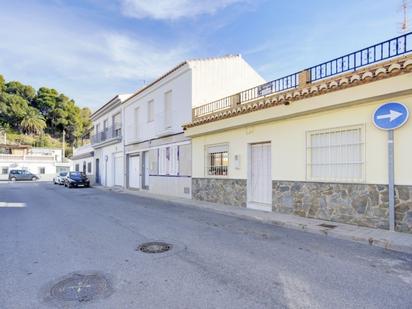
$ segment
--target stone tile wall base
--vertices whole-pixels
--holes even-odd
[[[329,183],[281,181],[272,181],[272,210],[276,212],[298,215],[304,217],[320,219],[363,226],[377,228],[388,229],[388,185],[368,184]],[[247,199],[247,180],[237,179],[192,178],[192,199],[235,206],[246,207]],[[395,225],[397,231],[412,233],[412,186],[395,186]]]
[[[278,181],[273,181],[272,190],[272,210],[278,212],[298,215],[304,217],[313,218],[377,228],[388,229],[389,225],[388,220],[388,185],[362,184],[330,183],[304,182]],[[412,233],[412,186],[396,186],[395,199],[395,206],[396,230],[399,231]]]
[[[210,202],[217,203],[234,206],[246,207],[247,184],[246,180],[238,179],[226,179],[204,178],[192,178],[192,198],[196,200],[206,201]]]

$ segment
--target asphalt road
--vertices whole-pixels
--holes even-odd
[[[60,308],[292,308],[412,308],[412,256],[358,244],[228,216],[177,204],[95,189],[70,189],[46,183],[0,183],[0,309]],[[68,278],[75,273],[104,275],[111,286],[100,298],[65,301],[51,296],[51,288],[61,280]],[[135,250],[142,243],[153,240],[169,242],[173,247],[169,252],[157,254],[148,254]],[[91,284],[81,290],[88,293],[94,289]]]

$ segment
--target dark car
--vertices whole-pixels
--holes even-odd
[[[90,182],[88,178],[83,172],[75,171],[73,172],[69,172],[64,179],[64,183],[65,187],[69,187],[69,188],[82,186],[87,187],[91,186],[90,185]]]
[[[8,179],[11,181],[28,180],[35,181],[39,179],[40,178],[36,175],[26,170],[22,170],[14,169],[12,170],[10,170]]]

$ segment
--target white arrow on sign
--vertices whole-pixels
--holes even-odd
[[[399,117],[403,115],[404,114],[393,110],[391,110],[390,109],[389,114],[381,115],[377,116],[377,118],[378,120],[385,119],[389,118],[390,123],[391,122]]]

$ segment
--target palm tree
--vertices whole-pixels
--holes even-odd
[[[21,126],[24,132],[28,134],[40,134],[46,127],[46,123],[44,117],[39,113],[37,109],[30,107],[27,111],[21,122]]]

